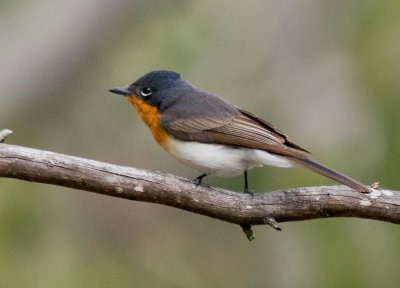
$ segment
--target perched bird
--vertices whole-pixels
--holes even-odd
[[[218,96],[195,87],[181,78],[180,74],[173,71],[160,70],[151,72],[141,77],[129,86],[110,89],[112,93],[123,95],[133,104],[142,119],[150,129],[156,141],[170,154],[187,165],[199,170],[202,174],[193,180],[196,185],[200,184],[205,176],[212,174],[219,176],[232,176],[244,173],[244,193],[251,193],[247,177],[247,171],[252,168],[267,165],[282,167],[302,166],[363,193],[373,192],[371,188],[364,185],[311,159],[308,151],[288,140],[287,136],[273,125],[257,116],[232,104]]]

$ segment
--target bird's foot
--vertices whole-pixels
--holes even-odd
[[[250,194],[250,195],[254,195],[254,192],[250,189],[247,187],[245,187],[243,193]]]
[[[203,174],[201,175],[196,178],[192,180],[193,184],[195,184],[196,188],[197,187],[202,183],[203,178],[207,176],[207,174]]]

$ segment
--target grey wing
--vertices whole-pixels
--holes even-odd
[[[292,148],[303,151],[309,153],[311,153],[310,152],[296,144],[288,140],[288,138],[286,134],[285,134],[274,125],[268,122],[252,113],[242,109],[239,109],[242,114],[255,121],[269,131],[280,136],[284,139],[284,144]]]
[[[301,148],[297,145],[287,140],[287,136],[272,125],[247,111],[232,106],[235,110],[232,112],[216,113],[204,115],[186,115],[186,117],[176,117],[167,121],[162,122],[163,127],[171,135],[181,140],[190,141],[196,141],[204,143],[212,143],[263,150],[280,155],[285,156],[302,159],[308,159],[307,151]]]
[[[309,159],[306,151],[295,144],[287,140],[287,137],[281,132],[274,129],[273,126],[265,125],[243,113],[239,116],[234,118],[229,124],[212,129],[207,131],[207,134],[213,139],[215,143],[222,143],[228,145],[243,147],[262,150],[279,155],[301,159]]]

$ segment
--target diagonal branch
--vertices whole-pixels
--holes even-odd
[[[190,180],[173,175],[121,166],[45,151],[5,144],[0,144],[0,177],[7,177],[68,187],[126,199],[162,204],[185,210],[241,225],[248,238],[252,239],[251,225],[267,224],[279,230],[277,222],[294,221],[330,217],[355,217],[373,219],[400,224],[400,192],[381,189],[369,194],[358,193],[344,186],[328,186],[296,188],[280,191],[250,195],[202,185],[196,188]]]

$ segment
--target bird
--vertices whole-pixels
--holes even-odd
[[[166,70],[158,70],[147,73],[136,80],[131,85],[109,89],[112,93],[125,96],[135,107],[141,118],[150,129],[153,136],[160,146],[175,158],[187,165],[201,172],[193,181],[196,186],[200,185],[206,176],[212,174],[223,177],[229,177],[244,174],[244,193],[253,193],[249,187],[248,176],[248,170],[266,165],[286,168],[290,167],[301,166],[336,181],[362,193],[371,193],[373,189],[312,159],[309,151],[290,141],[286,135],[274,125],[256,115],[230,103],[226,100],[217,95],[198,88],[183,79],[178,72]]]

